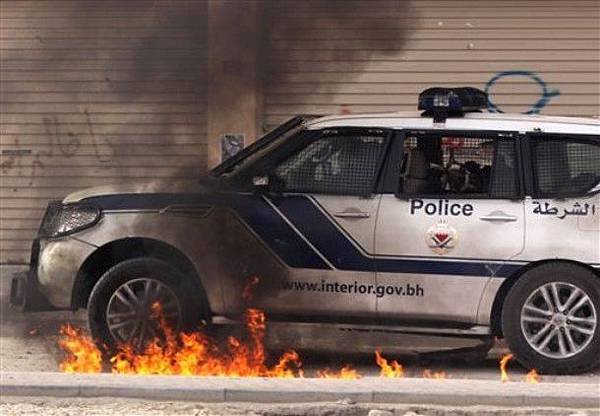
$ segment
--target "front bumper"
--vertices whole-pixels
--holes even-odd
[[[11,283],[11,303],[25,311],[36,311],[69,310],[72,306],[72,292],[76,276],[86,258],[93,252],[96,247],[76,239],[67,237],[56,240],[38,239],[33,241],[29,271],[15,275]]]
[[[50,303],[47,299],[39,290],[37,279],[30,269],[29,271],[16,273],[12,276],[10,295],[10,303],[24,312],[55,311],[59,309],[50,304]]]
[[[25,312],[53,311],[58,309],[49,302],[46,296],[42,294],[39,288],[39,282],[37,274],[37,269],[39,261],[40,247],[40,239],[35,239],[32,245],[30,261],[30,267],[28,271],[18,272],[13,275],[11,283],[10,298],[10,304]]]

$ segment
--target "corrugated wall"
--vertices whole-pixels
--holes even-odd
[[[279,42],[275,33],[273,43],[280,46],[275,55],[284,55],[285,64],[276,74],[280,82],[267,84],[264,115],[266,125],[270,127],[297,113],[315,113],[320,114],[412,110],[416,109],[417,93],[430,86],[473,86],[484,88],[491,82],[488,89],[492,99],[503,112],[541,111],[542,114],[592,116],[599,115],[600,85],[599,53],[600,1],[500,1],[476,0],[454,1],[332,1],[293,17],[302,21],[297,26],[310,28],[296,32],[296,41]],[[391,46],[386,41],[386,49],[374,52],[362,49],[366,38],[388,40],[394,23],[403,26],[404,39]],[[348,18],[342,21],[319,21],[319,16],[330,14],[332,9]]]
[[[206,4],[203,0],[125,1],[6,1],[0,2],[1,104],[0,262],[27,262],[30,244],[47,201],[84,187],[126,180],[189,177],[206,166]],[[420,0],[414,1],[362,0],[298,1],[296,8],[289,2],[259,0],[262,10],[277,10],[286,22],[278,27],[295,27],[295,31],[274,30],[278,20],[259,26],[259,32],[270,36],[266,57],[274,63],[271,67],[260,60],[260,69],[270,71],[264,81],[264,124],[267,129],[298,113],[330,113],[414,110],[418,92],[433,85],[488,87],[492,99],[502,111],[539,111],[543,114],[592,116],[600,113],[599,1],[556,1]]]
[[[1,117],[0,254],[2,262],[23,262],[29,259],[29,248],[48,200],[60,198],[83,187],[129,180],[147,180],[191,176],[206,167],[206,119],[205,115],[206,63],[206,2],[200,1],[77,1],[4,1],[0,2],[1,96]]]

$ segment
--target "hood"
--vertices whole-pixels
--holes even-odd
[[[156,193],[193,193],[206,191],[206,187],[199,184],[198,181],[172,181],[129,182],[118,184],[106,185],[88,188],[69,194],[63,199],[63,203],[75,203],[87,198],[110,195],[127,194]]]

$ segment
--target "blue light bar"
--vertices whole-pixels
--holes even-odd
[[[476,112],[488,108],[488,97],[485,92],[475,88],[469,87],[463,87],[461,88],[430,88],[422,92],[419,96],[418,109],[424,111],[423,116],[433,116],[436,122],[443,121],[450,116],[462,116],[466,112]]]

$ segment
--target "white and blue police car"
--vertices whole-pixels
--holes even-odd
[[[83,190],[49,205],[33,245],[29,272],[13,280],[11,301],[27,310],[87,308],[90,329],[99,343],[142,342],[152,336],[151,305],[160,300],[169,321],[179,329],[218,317],[236,318],[247,306],[240,293],[249,277],[260,276],[251,303],[265,310],[272,321],[326,325],[330,328],[388,329],[412,335],[412,351],[421,351],[413,336],[436,337],[451,346],[464,348],[501,336],[522,365],[546,373],[581,373],[600,363],[600,122],[595,119],[488,113],[486,94],[472,88],[433,89],[421,93],[418,112],[293,118],[191,184],[123,184]]]

